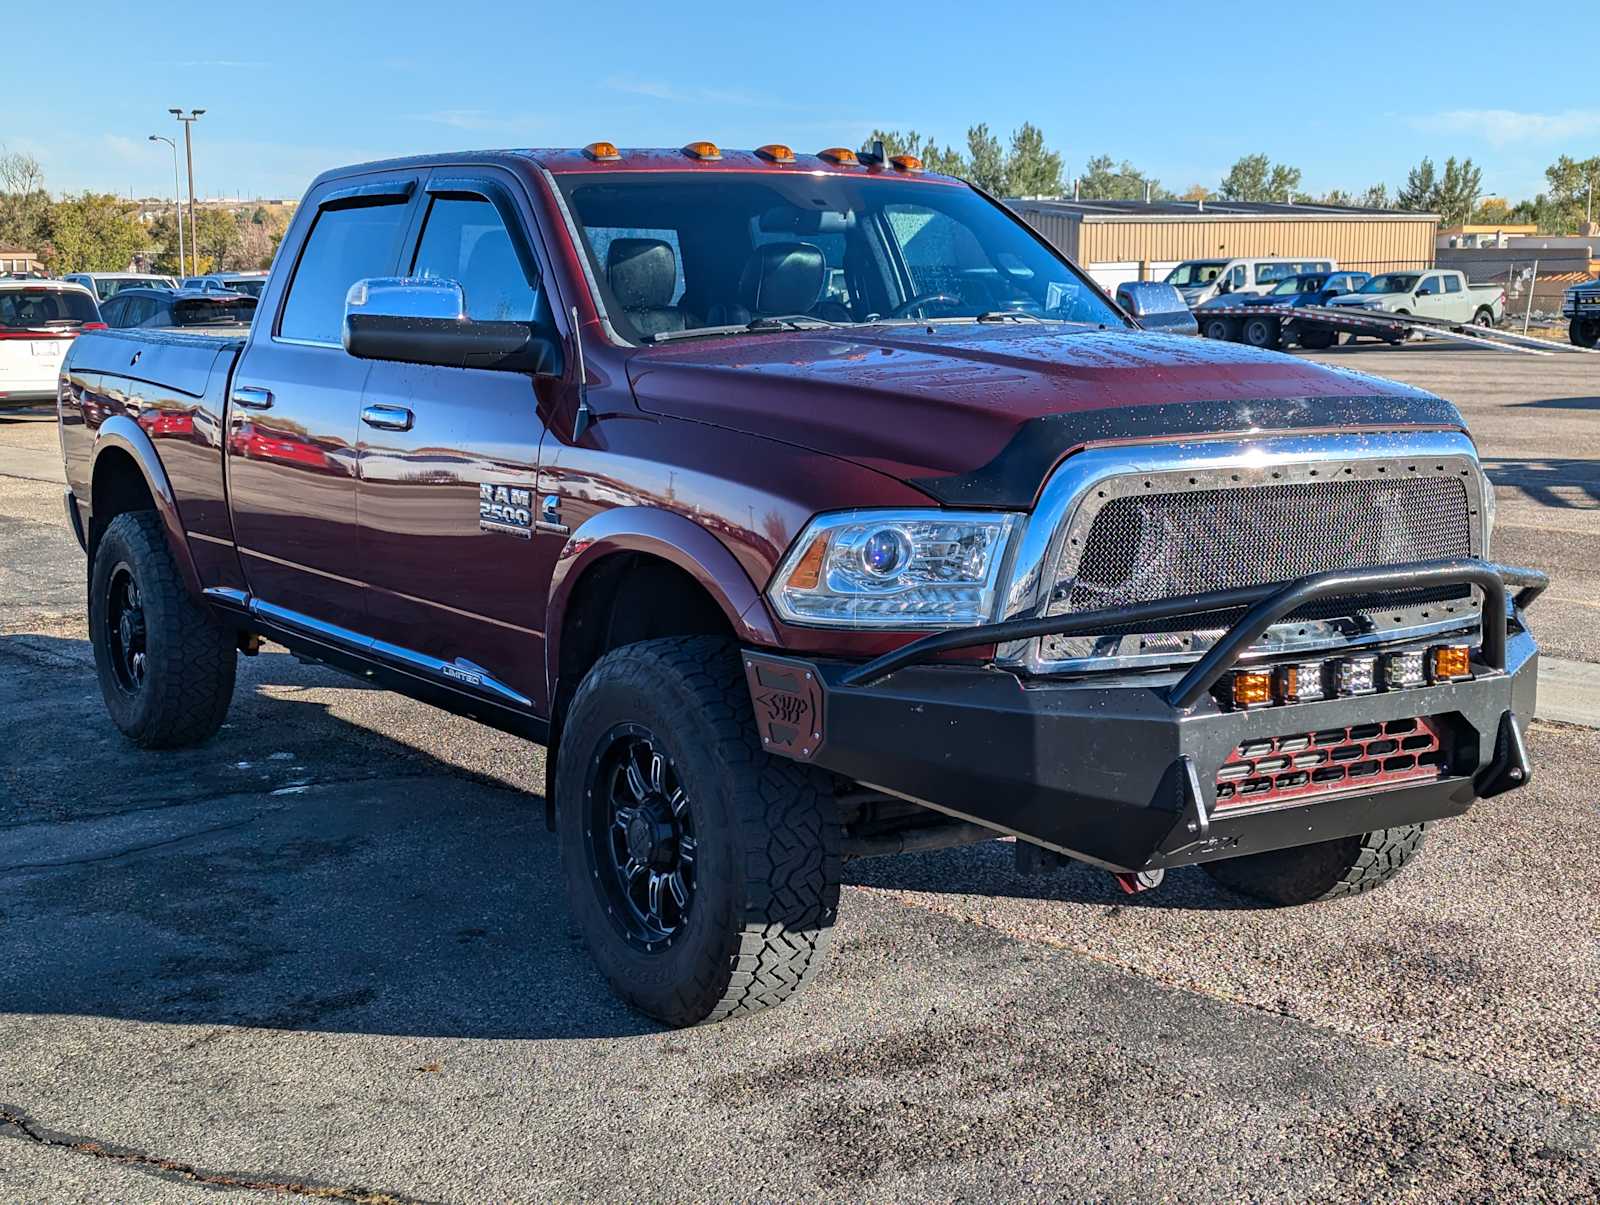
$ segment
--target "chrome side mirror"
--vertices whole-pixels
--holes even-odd
[[[1198,324],[1179,291],[1173,286],[1164,282],[1141,281],[1124,283],[1118,287],[1116,294],[1118,303],[1137,321],[1141,328],[1175,334],[1198,334]]]
[[[464,290],[456,281],[433,278],[374,278],[356,282],[346,295],[342,342],[348,353],[359,358],[454,367],[469,367],[544,374],[559,371],[560,352],[553,340],[536,334],[532,325],[526,322],[473,320],[467,314]]]

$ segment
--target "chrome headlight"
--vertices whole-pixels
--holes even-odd
[[[821,516],[810,522],[787,553],[768,587],[767,595],[783,621],[800,624],[883,629],[942,628],[977,625],[994,620],[999,598],[999,580],[1011,537],[1021,521],[1017,514],[923,510],[861,510]]]

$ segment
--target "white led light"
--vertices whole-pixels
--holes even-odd
[[[1422,651],[1391,653],[1384,658],[1384,683],[1391,688],[1406,688],[1422,686],[1426,683],[1426,654]]]
[[[1377,658],[1370,656],[1357,656],[1343,659],[1336,663],[1336,680],[1338,694],[1346,696],[1372,693],[1377,689],[1376,678]]]
[[[819,516],[796,539],[768,587],[768,596],[781,617],[787,622],[854,628],[919,629],[971,626],[994,620],[999,601],[999,579],[1010,538],[1021,522],[1015,514],[927,510],[864,510]],[[805,567],[806,554],[825,537],[825,549]]]
[[[1325,661],[1311,661],[1282,666],[1277,671],[1279,696],[1284,703],[1294,703],[1320,700],[1326,696],[1325,677]]]

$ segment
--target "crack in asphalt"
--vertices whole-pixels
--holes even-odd
[[[14,1140],[31,1142],[42,1147],[67,1151],[146,1172],[163,1179],[218,1188],[292,1194],[315,1199],[350,1202],[360,1205],[426,1205],[423,1199],[352,1185],[321,1185],[298,1179],[207,1171],[179,1161],[97,1141],[55,1134],[45,1130],[13,1106],[0,1105],[0,1136],[8,1129],[14,1132]]]
[[[25,870],[50,869],[93,864],[111,861],[134,854],[181,843],[200,837],[243,827],[260,819],[266,812],[260,812],[237,821],[197,830],[161,840],[130,846],[90,857],[31,863],[0,865],[0,873]]]

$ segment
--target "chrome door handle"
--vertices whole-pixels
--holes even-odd
[[[250,386],[235,386],[231,395],[231,400],[235,405],[250,409],[263,410],[271,408],[274,399],[271,391],[265,388]]]
[[[370,405],[363,408],[361,415],[362,421],[371,427],[389,430],[404,431],[411,430],[413,423],[413,415],[412,410],[402,407],[383,405]]]

